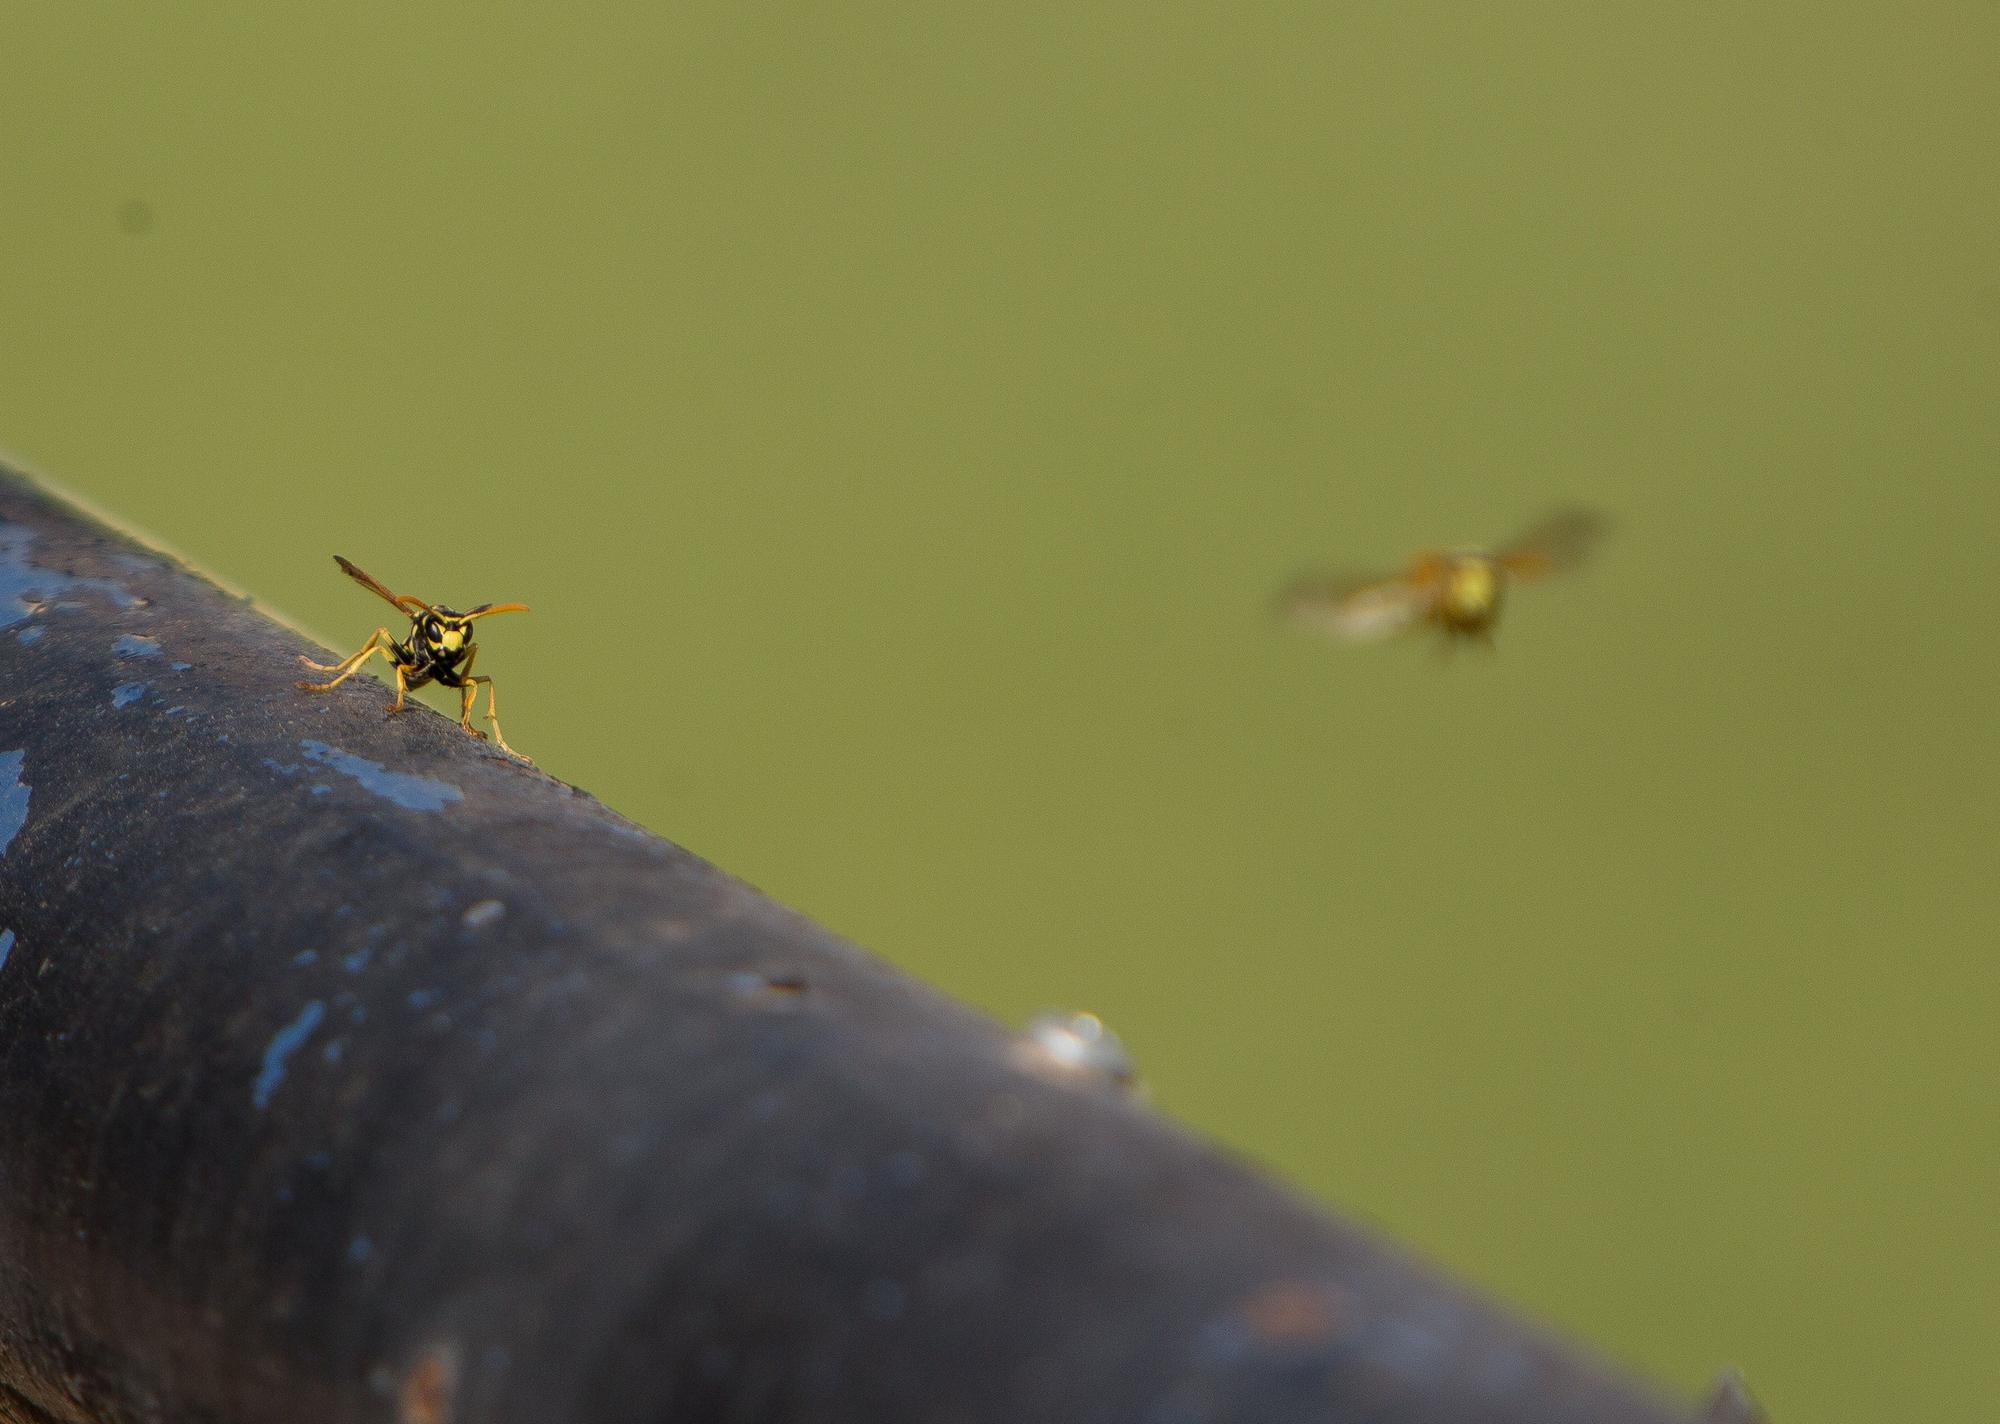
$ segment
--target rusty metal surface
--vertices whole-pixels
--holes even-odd
[[[758,1424],[1248,1424],[1664,1424],[1693,1417],[1190,1138],[1100,1076],[1045,1067],[996,1026],[425,710],[386,722],[382,686],[362,678],[323,698],[293,691],[301,638],[178,566],[0,474],[0,1420]]]

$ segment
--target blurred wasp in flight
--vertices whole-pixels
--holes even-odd
[[[1510,580],[1529,581],[1569,570],[1579,565],[1607,528],[1602,516],[1586,508],[1564,507],[1494,550],[1460,549],[1420,552],[1401,573],[1391,575],[1302,577],[1280,592],[1278,612],[1294,624],[1349,641],[1373,641],[1429,625],[1443,634],[1447,648],[1460,639],[1473,638],[1490,645]]]
[[[357,652],[335,665],[322,664],[300,655],[300,662],[319,671],[337,674],[326,683],[298,682],[298,688],[315,692],[330,691],[362,669],[372,652],[380,651],[393,667],[396,697],[387,710],[391,716],[403,710],[407,691],[433,682],[461,691],[461,728],[482,740],[486,735],[471,726],[471,712],[478,685],[486,685],[488,693],[487,721],[492,725],[493,739],[503,751],[523,761],[531,760],[509,747],[501,733],[492,678],[471,673],[477,650],[470,625],[474,620],[495,614],[529,610],[521,603],[483,604],[463,613],[407,595],[397,595],[344,557],[334,556],[343,572],[411,619],[411,629],[403,640],[396,639],[387,628],[379,627]]]

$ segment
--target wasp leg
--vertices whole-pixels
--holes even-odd
[[[300,689],[317,692],[330,691],[359,671],[371,653],[379,650],[392,664],[396,661],[388,646],[394,641],[387,629],[378,627],[359,651],[341,662],[333,665],[320,664],[300,654],[299,661],[308,667],[324,672],[333,672],[338,674],[326,683],[301,682],[296,684]]]
[[[482,740],[486,740],[486,734],[471,726],[471,711],[477,692],[477,683],[485,679],[471,677],[471,670],[476,660],[478,649],[475,645],[468,648],[466,659],[458,674],[463,680],[460,685],[461,695],[461,712],[460,723],[462,730]]]
[[[491,724],[493,739],[499,747],[509,755],[526,763],[532,764],[532,759],[511,748],[504,739],[497,716],[496,695],[492,677],[480,676],[467,680],[472,684],[485,684],[488,692],[488,710],[485,719]],[[471,706],[469,697],[466,706]]]
[[[471,711],[477,692],[477,683],[486,679],[468,679],[461,688],[461,716],[460,723],[462,730],[482,740],[486,739],[486,733],[471,726]]]
[[[396,663],[392,660],[395,676],[395,697],[385,714],[385,718],[394,716],[403,711],[408,687],[405,667],[400,663]]]

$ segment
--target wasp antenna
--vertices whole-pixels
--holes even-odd
[[[482,604],[461,615],[466,620],[502,613],[531,611],[528,606],[522,603],[503,603],[501,604]]]

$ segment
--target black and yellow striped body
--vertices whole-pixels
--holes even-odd
[[[411,688],[421,687],[433,681],[444,687],[458,689],[465,687],[465,676],[474,650],[469,620],[452,610],[434,607],[414,616],[408,640],[392,643],[392,658],[404,671],[406,685]]]

